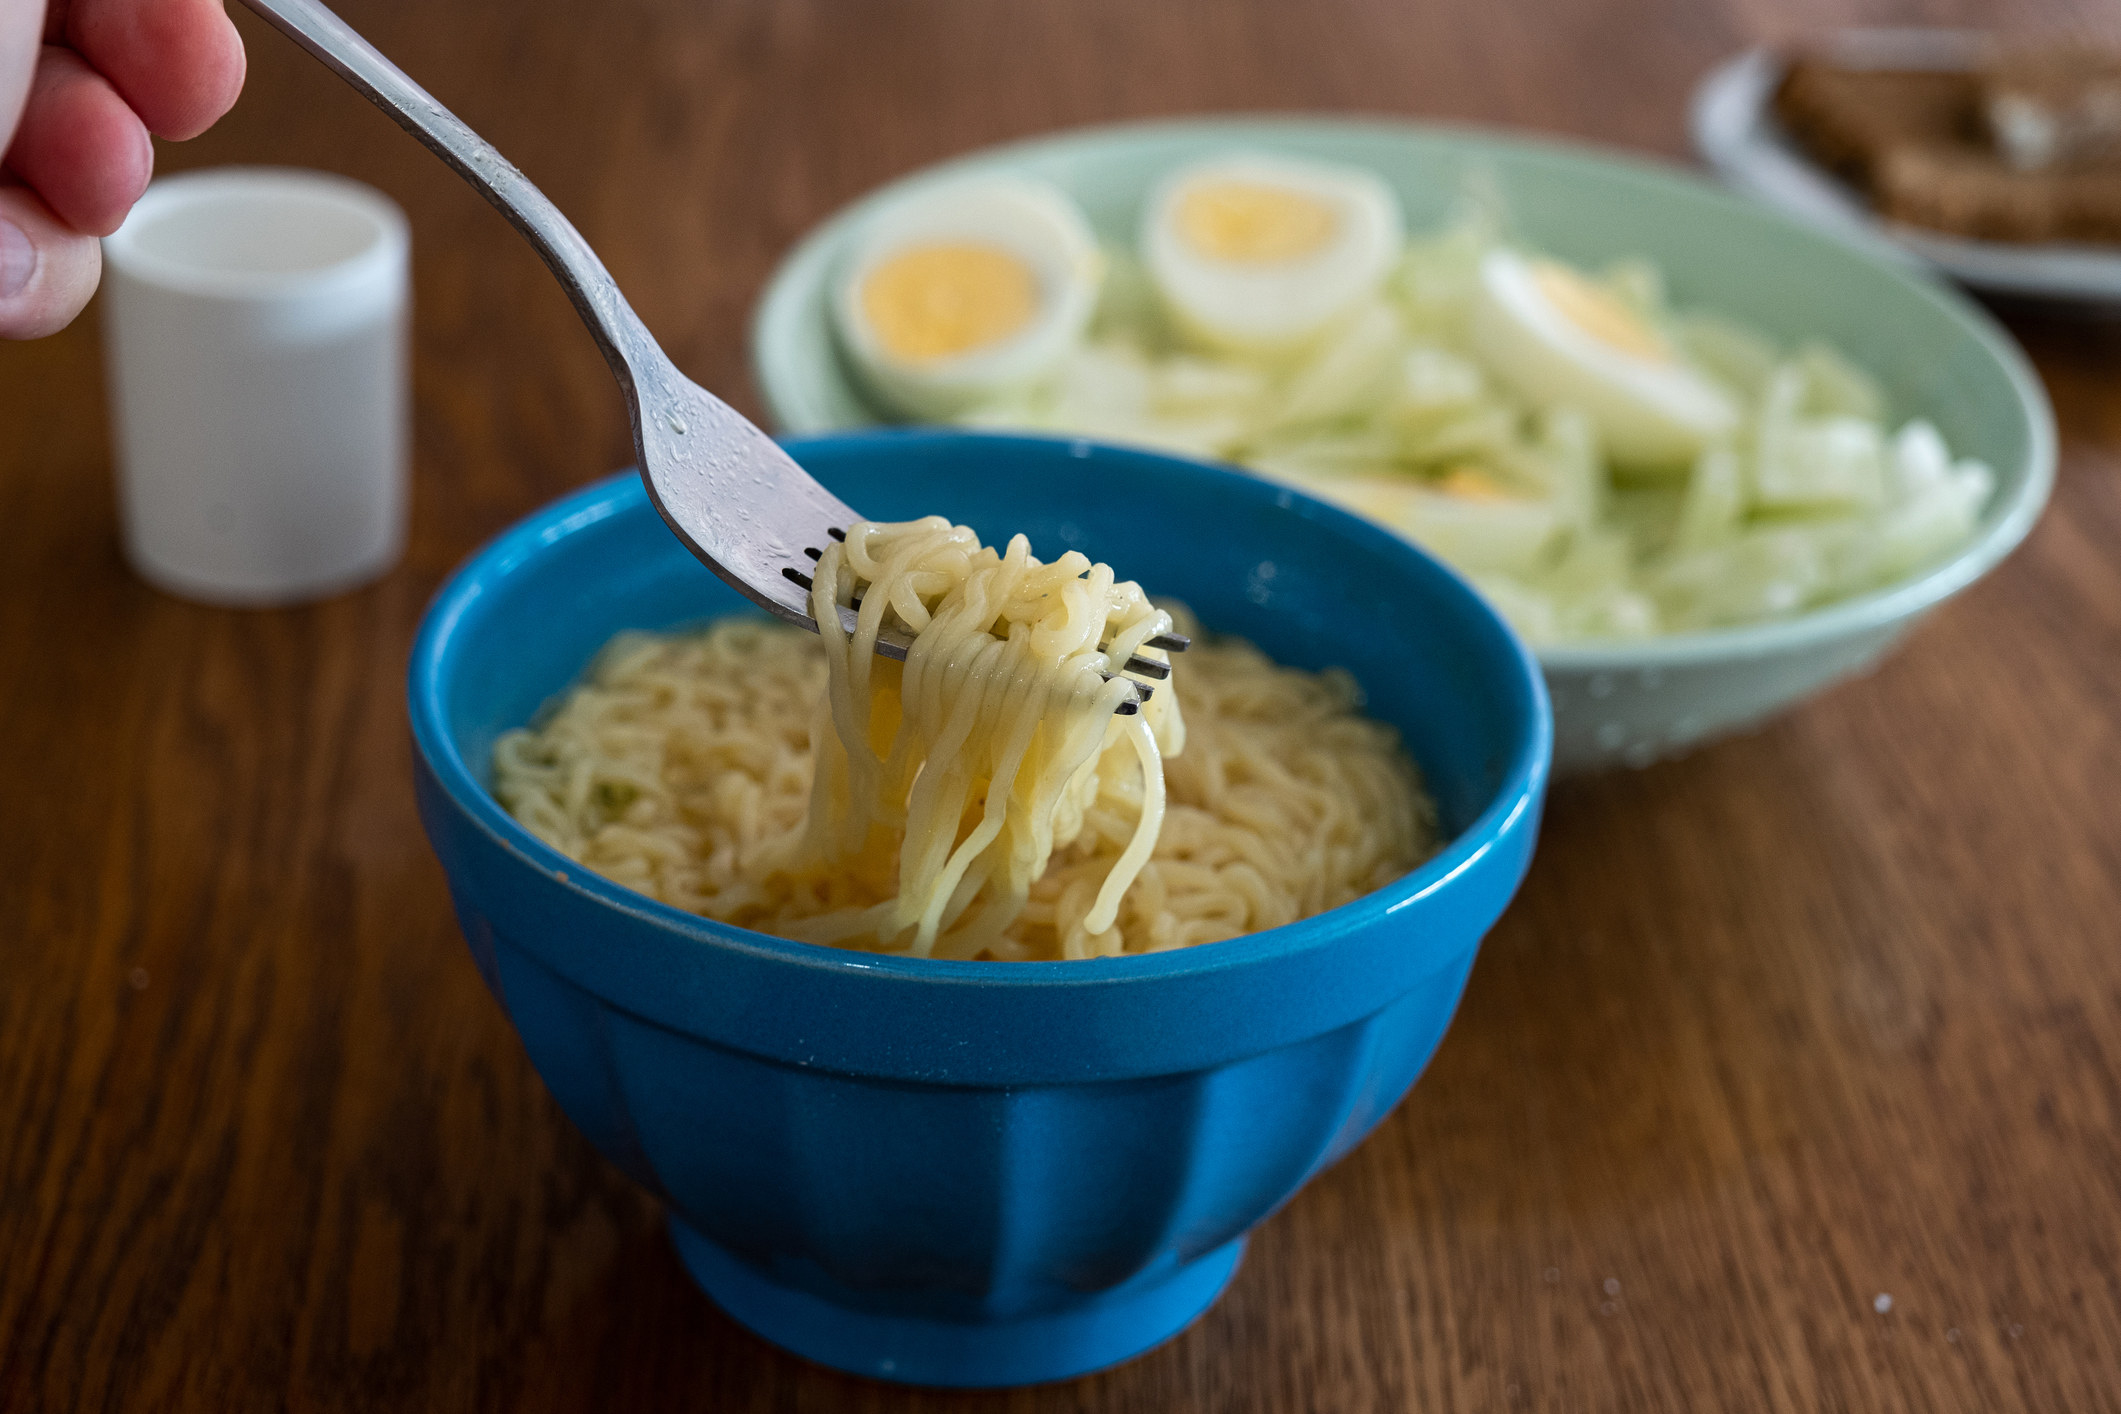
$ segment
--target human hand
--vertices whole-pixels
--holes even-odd
[[[91,297],[101,272],[98,237],[114,231],[149,182],[154,158],[149,134],[177,140],[200,134],[234,104],[246,67],[240,38],[218,0],[48,0],[0,0],[0,240],[0,338],[33,338],[62,329]]]

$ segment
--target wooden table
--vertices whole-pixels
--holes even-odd
[[[1182,1339],[1109,1375],[1011,1395],[949,1396],[877,1386],[808,1366],[751,1338],[695,1292],[663,1239],[657,1210],[568,1127],[475,974],[414,817],[400,675],[420,608],[450,566],[509,520],[628,459],[619,399],[564,298],[494,213],[347,89],[248,18],[249,92],[214,134],[162,154],[164,169],[228,161],[325,165],[380,185],[410,209],[417,243],[417,490],[409,555],[381,584],[310,609],[240,613],[192,607],[143,588],[117,555],[96,324],[0,352],[0,837],[0,1408],[1340,1410],[2121,1410],[2121,324],[2016,322],[2053,390],[2065,441],[2056,503],[2021,554],[1926,625],[1880,673],[1691,760],[1558,789],[1532,879],[1483,952],[1458,1022],[1414,1095],[1371,1141],[1263,1227],[1229,1296]],[[1734,46],[1857,18],[2112,26],[2104,0],[1803,1],[1587,0],[1515,5],[783,0],[345,0],[344,13],[533,174],[586,231],[680,363],[751,410],[744,318],[773,261],[808,225],[873,184],[933,158],[1071,123],[1209,109],[1355,109],[1540,127],[1679,155],[1690,84]]]

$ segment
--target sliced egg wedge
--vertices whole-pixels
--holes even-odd
[[[1361,473],[1346,475],[1282,474],[1277,478],[1397,530],[1461,569],[1527,575],[1537,571],[1566,525],[1551,499],[1523,497],[1481,468],[1460,465],[1432,481],[1391,473]]]
[[[1481,468],[1460,465],[1404,499],[1395,522],[1405,533],[1455,565],[1522,575],[1530,574],[1540,566],[1565,526],[1560,511],[1551,499],[1522,496]]]
[[[1620,467],[1682,470],[1712,443],[1733,433],[1739,418],[1739,405],[1727,390],[1685,362],[1661,332],[1617,298],[1565,264],[1497,249],[1483,258],[1468,325],[1472,345],[1496,377],[1536,406],[1576,408],[1592,421],[1609,456]]]
[[[1210,350],[1272,357],[1300,351],[1375,295],[1402,252],[1403,220],[1397,196],[1380,178],[1364,170],[1292,158],[1232,154],[1173,172],[1153,191],[1145,214],[1140,246],[1149,274],[1174,325],[1190,342]]]
[[[877,214],[861,229],[834,293],[833,315],[843,349],[867,390],[897,414],[926,418],[950,417],[982,401],[1017,394],[1048,375],[1079,345],[1097,301],[1103,263],[1094,235],[1079,207],[1055,186],[1019,177],[987,176],[958,179],[910,192]]]

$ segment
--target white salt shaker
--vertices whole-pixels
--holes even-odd
[[[183,597],[230,606],[284,604],[323,597],[382,575],[401,554],[406,513],[408,234],[400,208],[370,187],[330,174],[275,168],[223,168],[156,180],[105,245],[105,332],[125,551],[147,581]]]

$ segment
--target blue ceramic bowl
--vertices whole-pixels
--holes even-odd
[[[1474,592],[1412,546],[1347,514],[1252,478],[1154,455],[1044,439],[914,431],[793,442],[794,455],[848,502],[881,519],[943,511],[995,541],[1021,528],[1044,553],[1077,547],[1190,602],[1209,626],[1248,636],[1285,663],[1353,669],[1375,715],[1396,724],[1425,773],[1451,843],[1411,876],[1349,905],[1291,926],[1186,951],[1076,962],[998,964],[888,958],[787,942],[687,915],[588,873],[520,828],[488,794],[491,744],[562,690],[615,630],[676,625],[746,608],[668,534],[631,475],[594,484],[500,536],[444,586],[423,623],[409,673],[420,809],[476,961],[561,1106],[611,1161],[666,1202],[676,1246],[704,1289],[734,1317],[775,1343],[832,1367],[909,1383],[997,1386],[1069,1377],[1127,1358],[1173,1335],[1215,1299],[1235,1269],[1247,1231],[1374,1127],[1407,1091],[1443,1036],[1482,938],[1518,886],[1531,854],[1551,756],[1551,717],[1536,665]]]

